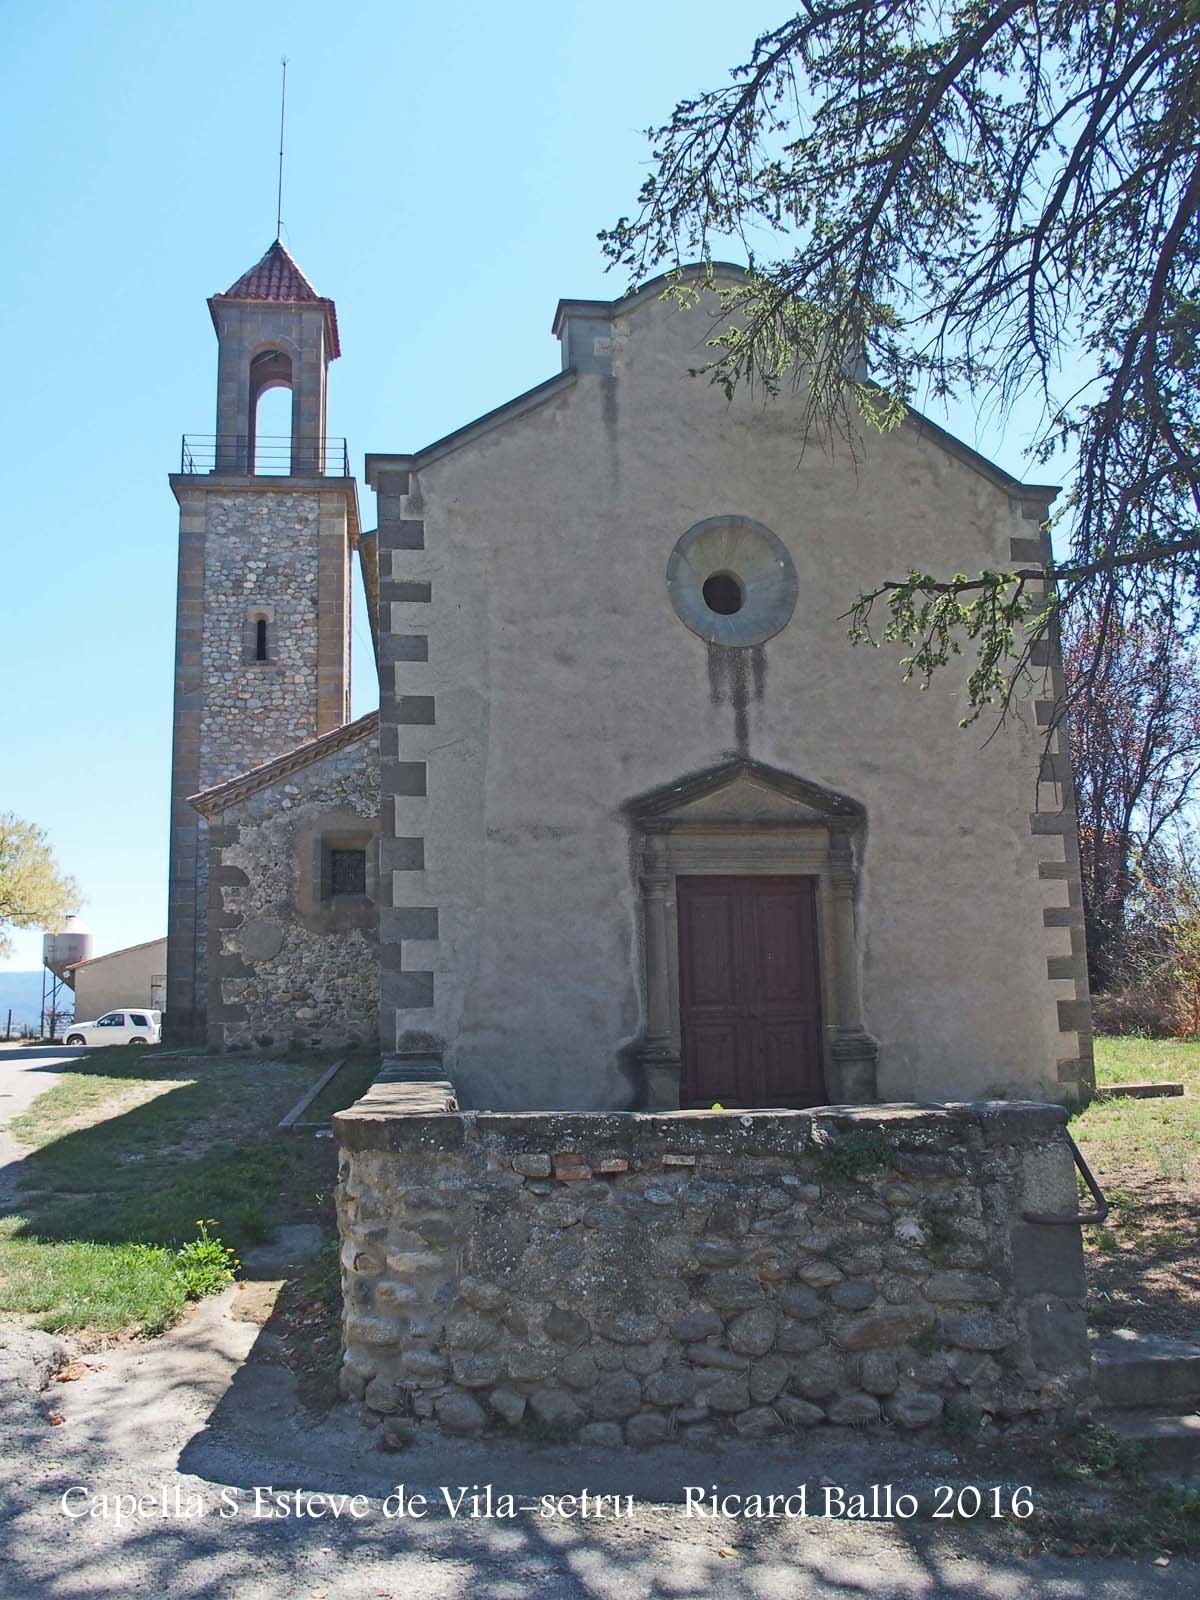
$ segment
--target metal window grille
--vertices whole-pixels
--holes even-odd
[[[343,849],[335,848],[330,850],[330,891],[332,895],[361,895],[366,893],[366,851],[361,849]]]

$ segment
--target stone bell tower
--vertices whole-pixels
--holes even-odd
[[[169,882],[166,1032],[175,1041],[204,1037],[207,984],[207,825],[190,803],[190,796],[262,764],[348,722],[350,687],[350,559],[359,537],[358,501],[344,440],[329,438],[326,427],[327,367],[340,353],[334,302],[317,294],[278,239],[254,267],[208,302],[218,342],[216,433],[183,439],[179,470],[169,478],[180,512]],[[258,428],[259,400],[276,387],[291,391],[291,432],[266,438]],[[212,911],[220,913],[220,884],[212,885]]]

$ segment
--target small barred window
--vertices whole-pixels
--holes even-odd
[[[366,851],[362,849],[331,848],[329,855],[329,882],[331,895],[366,895]]]

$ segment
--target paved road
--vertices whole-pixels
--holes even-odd
[[[84,1054],[83,1049],[58,1046],[22,1046],[0,1043],[0,1198],[11,1186],[15,1165],[19,1158],[19,1148],[6,1132],[6,1124],[26,1110],[35,1098],[56,1083],[63,1063]]]

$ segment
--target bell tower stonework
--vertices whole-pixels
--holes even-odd
[[[190,796],[276,758],[350,720],[350,561],[359,537],[358,500],[344,441],[326,434],[327,367],[340,353],[334,303],[316,292],[277,239],[257,265],[208,302],[219,345],[216,434],[184,437],[179,470],[169,478],[180,512],[169,877],[166,1036],[177,1041],[204,1038],[207,1022],[207,823],[190,804]],[[269,438],[258,427],[259,401],[269,389],[291,391],[291,431]]]

